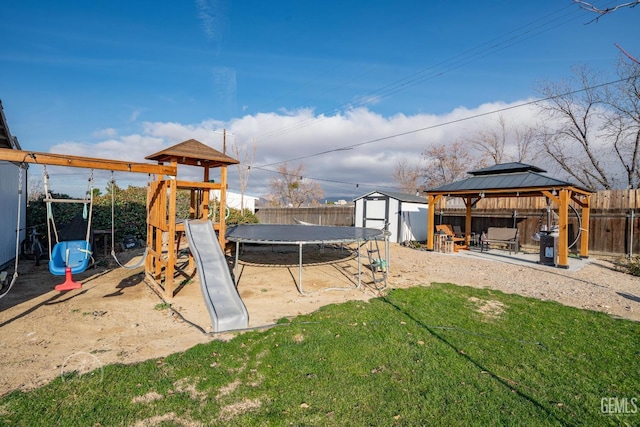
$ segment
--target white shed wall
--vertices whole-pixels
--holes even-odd
[[[0,222],[0,268],[9,264],[15,259],[16,239],[16,232],[18,209],[18,195],[19,167],[13,163],[5,162],[0,162],[0,199],[5,207]],[[25,236],[26,214],[26,201],[27,175],[26,170],[23,170],[22,190],[20,220],[20,229],[21,229],[19,241],[22,242]]]
[[[428,204],[417,204],[404,202],[402,205],[400,232],[398,242],[411,241],[427,241],[427,218]]]
[[[388,231],[390,232],[389,241],[399,243],[409,240],[426,241],[427,237],[427,213],[428,205],[424,203],[403,202],[393,197],[387,196],[381,193],[374,192],[364,196],[355,200],[355,226],[359,227],[382,228],[384,224],[384,217],[389,223]],[[386,206],[384,211],[380,211],[384,199]]]

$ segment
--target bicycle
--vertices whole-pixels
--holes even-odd
[[[35,265],[38,266],[40,265],[40,260],[46,256],[43,244],[41,242],[38,236],[40,235],[37,231],[36,226],[31,226],[33,227],[29,227],[30,231],[28,237],[22,241],[21,250],[22,258],[30,260],[35,260]]]

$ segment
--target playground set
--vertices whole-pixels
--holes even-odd
[[[85,271],[90,264],[92,249],[89,239],[93,201],[91,187],[84,199],[54,199],[49,191],[46,165],[91,169],[90,187],[93,183],[93,169],[149,174],[156,178],[147,185],[147,247],[143,258],[146,280],[153,289],[166,300],[171,300],[177,292],[176,275],[190,276],[178,261],[178,251],[181,237],[185,231],[185,225],[176,221],[176,203],[178,190],[190,190],[189,219],[209,219],[209,198],[211,190],[219,190],[219,207],[221,212],[226,211],[227,165],[238,164],[238,161],[194,139],[190,139],[145,158],[158,164],[120,161],[115,160],[10,149],[0,149],[0,160],[19,163],[21,178],[27,163],[45,165],[45,197],[49,237],[49,270],[53,275],[65,275],[65,282],[55,287],[59,292],[80,288],[81,284],[73,281],[73,275]],[[78,203],[84,205],[83,216],[87,224],[85,240],[64,240],[60,238],[51,210],[51,205],[57,203]],[[178,180],[178,165],[189,165],[203,168],[203,182]],[[221,247],[225,245],[226,224],[224,215],[220,215],[218,222],[209,224]],[[220,182],[210,182],[210,168],[220,168]],[[9,290],[17,280],[17,258],[20,251],[16,250],[16,266]],[[195,266],[191,254],[187,268]],[[22,203],[19,197],[18,210]]]

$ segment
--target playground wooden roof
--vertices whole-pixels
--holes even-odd
[[[172,162],[194,166],[198,166],[212,168],[235,164],[239,164],[239,161],[210,147],[203,143],[194,139],[190,139],[144,158],[156,161],[161,163]]]

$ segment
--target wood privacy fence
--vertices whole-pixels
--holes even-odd
[[[589,243],[590,253],[609,255],[640,255],[640,190],[610,190],[595,192],[591,197],[590,233]],[[547,202],[544,197],[534,198],[482,199],[474,208],[472,216],[472,232],[479,233],[491,226],[518,228],[522,244],[532,246],[537,244],[532,237],[542,224],[546,224],[547,212]],[[310,208],[260,208],[256,214],[261,223],[294,224],[294,218],[302,221],[325,225],[353,226],[355,222],[353,205],[343,206],[330,205]],[[446,207],[436,206],[436,224],[447,223],[465,228],[465,209],[454,200],[450,200]],[[569,216],[569,240],[574,241],[580,227],[579,220],[571,210]],[[580,247],[578,241],[573,249]],[[551,205],[552,210],[558,207]]]
[[[354,205],[324,205],[326,206],[295,208],[281,208],[265,207],[257,209],[256,215],[261,223],[268,224],[295,224],[294,219],[310,223],[321,225],[352,226],[355,224],[354,219]]]

